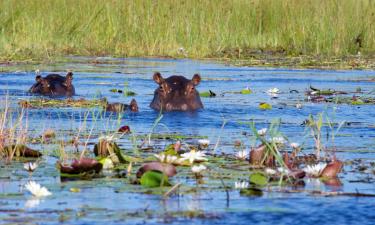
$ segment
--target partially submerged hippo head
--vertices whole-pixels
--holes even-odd
[[[53,96],[66,96],[70,97],[74,95],[75,95],[75,89],[72,83],[73,78],[73,74],[72,72],[68,72],[65,77],[57,74],[50,74],[43,78],[41,75],[37,74],[36,79],[36,83],[30,88],[29,92],[37,94]]]
[[[153,100],[150,105],[150,107],[156,110],[169,111],[193,111],[204,107],[203,106],[199,94],[195,87],[200,83],[201,79],[200,74],[195,74],[191,80],[188,79],[183,76],[171,76],[165,79],[162,76],[159,72],[156,72],[153,77],[153,79],[159,86],[155,91]]]
[[[29,90],[30,93],[36,93],[44,95],[49,95],[51,93],[50,86],[50,85],[46,79],[42,78],[42,76],[41,75],[37,75],[35,79],[36,83],[32,85],[32,86]]]

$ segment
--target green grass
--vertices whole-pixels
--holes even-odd
[[[118,57],[131,56],[163,56],[199,58],[208,57],[219,57],[242,58],[260,50],[285,53],[289,55],[305,54],[310,55],[341,56],[355,54],[360,50],[363,56],[375,53],[375,2],[368,0],[203,0],[169,0],[157,1],[149,0],[139,1],[117,0],[105,1],[83,0],[2,0],[0,4],[0,59],[45,59],[68,55],[109,55]]]

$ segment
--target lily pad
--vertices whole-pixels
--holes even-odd
[[[258,186],[263,186],[267,185],[268,181],[267,177],[262,173],[258,172],[256,173],[254,173],[250,175],[250,183],[254,184]]]
[[[251,94],[252,92],[250,89],[246,88],[242,90],[241,89],[241,94],[247,95],[245,94]]]
[[[265,102],[259,104],[259,109],[264,110],[271,110],[272,109],[272,105],[268,104],[270,103],[263,103]]]
[[[240,195],[245,196],[259,196],[259,197],[263,195],[263,194],[262,190],[257,188],[251,187],[252,188],[241,189],[240,191]]]
[[[140,184],[145,187],[154,188],[154,187],[171,186],[171,185],[168,180],[168,176],[158,171],[147,171],[147,172],[143,174],[140,180]]]
[[[210,90],[207,92],[201,92],[200,95],[199,93],[200,97],[216,97],[216,93],[215,93]]]

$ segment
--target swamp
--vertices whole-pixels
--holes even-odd
[[[0,1],[0,174],[0,224],[250,224],[372,224],[375,219],[375,65],[374,1],[325,1],[320,5],[313,1],[218,1],[216,5],[210,1],[159,1],[46,1],[26,0],[23,4],[10,0]],[[173,20],[172,11],[181,14]]]

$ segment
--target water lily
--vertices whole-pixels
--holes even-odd
[[[244,181],[242,182],[235,182],[235,188],[238,189],[244,189],[248,188],[249,184],[248,182]]]
[[[311,165],[307,165],[306,168],[303,169],[304,172],[309,175],[313,177],[319,177],[324,169],[327,165],[326,163],[317,163],[319,164]]]
[[[274,137],[270,140],[276,144],[284,144],[286,142],[285,138],[281,136],[276,136],[278,137]]]
[[[266,174],[270,175],[274,175],[278,172],[275,170],[270,168],[266,168],[265,171]]]
[[[30,162],[26,162],[28,163],[24,163],[24,169],[29,172],[31,173],[32,172],[38,167],[38,164],[36,163]]]
[[[300,103],[298,103],[294,106],[298,109],[300,109],[304,106]]]
[[[210,140],[206,139],[202,139],[198,140],[198,143],[201,148],[207,148],[210,143]]]
[[[109,158],[105,158],[102,162],[103,166],[103,170],[104,168],[105,170],[114,168],[114,166],[113,161]]]
[[[38,197],[43,197],[47,196],[52,195],[52,193],[48,191],[49,190],[45,187],[43,187],[39,184],[33,181],[29,181],[25,186],[26,189],[34,196],[40,198]]]
[[[192,172],[198,174],[207,169],[207,167],[203,165],[198,165],[200,166],[193,166],[191,169]]]
[[[277,88],[275,87],[270,89],[266,92],[271,95],[275,95],[276,93],[276,95],[280,93],[280,90]]]
[[[246,159],[249,155],[249,151],[245,150],[241,150],[236,153],[236,158],[242,160],[246,160]]]
[[[300,144],[295,142],[291,143],[290,142],[290,146],[294,149],[298,149],[300,146]]]
[[[171,164],[177,161],[178,161],[178,157],[177,156],[169,155],[162,153],[158,154],[154,154],[154,155],[159,161],[163,163],[167,163]]]
[[[195,161],[207,161],[207,158],[205,158],[206,156],[203,152],[199,151],[191,150],[191,151],[187,153],[181,154],[181,160],[185,161],[186,160],[190,160],[188,161],[192,164]]]
[[[279,173],[285,174],[289,174],[290,172],[290,170],[284,167],[278,167],[277,170]]]
[[[267,130],[267,128],[263,128],[257,131],[258,135],[263,136],[266,134]]]

